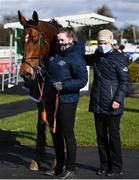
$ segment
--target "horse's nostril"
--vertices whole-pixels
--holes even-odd
[[[31,73],[27,72],[26,71],[25,76],[31,76]]]
[[[24,74],[20,74],[21,78],[23,78],[24,81],[28,81],[27,80]]]
[[[28,81],[32,79],[32,74],[27,72],[24,76],[24,78],[28,80]]]
[[[24,74],[20,72],[20,76],[23,77],[24,75]]]

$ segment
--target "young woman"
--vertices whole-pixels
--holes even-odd
[[[75,173],[76,151],[76,141],[74,133],[74,129],[75,117],[77,105],[79,99],[79,95],[80,89],[86,85],[88,79],[86,65],[85,61],[83,57],[84,49],[80,43],[79,44],[74,29],[72,27],[68,27],[61,29],[57,36],[58,52],[52,57],[50,57],[49,63],[47,71],[51,77],[50,81],[47,82],[47,88],[48,92],[57,91],[58,93],[58,107],[56,119],[56,133],[51,132],[55,151],[56,155],[56,167],[54,168],[54,172],[47,173],[55,176],[59,176],[59,174],[61,178],[75,178]],[[66,146],[66,162],[65,157],[64,146]],[[47,93],[47,97],[50,97],[49,93]],[[62,170],[65,165],[65,171]],[[53,79],[54,82],[51,81]]]

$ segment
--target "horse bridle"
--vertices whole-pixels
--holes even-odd
[[[32,59],[37,59],[42,66],[44,66],[43,62],[43,58],[48,59],[48,57],[44,56],[39,55],[41,56],[36,57],[38,56],[32,56],[27,58],[27,59],[24,57],[22,58],[22,62],[25,63],[33,69],[33,72],[37,72],[38,70],[38,72],[42,78],[43,81],[45,79],[42,74],[41,72],[41,68],[44,68],[38,65],[35,67],[34,67],[26,60]],[[28,27],[26,28],[32,28],[36,30],[40,33],[40,44],[42,48],[43,44],[45,44],[47,48],[48,49],[49,49],[48,45],[48,41],[44,38],[44,33],[35,27],[36,26],[30,25],[29,24],[24,28]],[[53,82],[54,82],[53,78],[51,76],[47,71],[45,68],[45,73],[48,78]]]
[[[38,66],[37,67],[33,67],[27,60],[32,59],[36,59],[40,62],[43,62],[41,60],[46,56],[40,56],[42,55],[38,56],[32,56],[27,58],[23,57],[22,60],[23,63],[25,63],[30,66],[33,70],[34,71],[36,71]],[[40,45],[42,49],[43,44],[45,44],[47,48],[48,49],[49,49],[48,46],[48,42],[49,41],[45,40],[43,33],[44,32],[42,32],[36,28],[36,27],[31,25],[27,25],[27,28],[32,28],[39,32],[40,34]]]

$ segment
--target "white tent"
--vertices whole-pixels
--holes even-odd
[[[100,15],[93,13],[89,13],[91,14],[85,14],[75,15],[59,17],[52,17],[56,20],[62,25],[65,27],[66,26],[70,24],[70,25],[74,27],[89,26],[98,25],[102,24],[113,23],[115,22],[114,18],[112,18]],[[17,28],[22,28],[22,27],[19,22],[15,22],[13,23],[8,23],[4,24],[4,27],[5,29],[10,28],[16,29]],[[49,21],[51,18],[47,19],[40,19],[42,20]]]

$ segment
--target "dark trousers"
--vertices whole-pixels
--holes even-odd
[[[56,126],[56,133],[54,134],[52,134],[53,142],[56,154],[57,165],[55,166],[63,168],[65,161],[65,155],[64,148],[66,144],[66,153],[67,157],[66,162],[66,169],[70,170],[74,170],[75,169],[76,153],[76,141],[74,133],[74,128],[75,118],[77,103],[69,103],[71,104],[64,103],[58,105],[57,119]]]
[[[97,114],[96,113],[94,114],[95,120],[95,124],[97,136],[98,148],[99,155],[101,166],[102,169],[116,171],[121,171],[122,169],[122,160],[121,143],[119,129],[121,115],[115,115]]]

